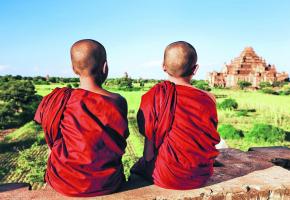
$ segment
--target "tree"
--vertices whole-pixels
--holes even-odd
[[[132,79],[129,77],[123,77],[125,78],[121,78],[119,84],[119,88],[122,89],[129,89],[133,88],[133,79]]]
[[[211,91],[211,88],[210,88],[208,83],[206,81],[202,80],[191,80],[191,84],[197,88],[202,89],[200,90]]]
[[[246,81],[238,81],[238,83],[237,83],[240,89],[242,89],[242,90],[252,85],[250,82]]]
[[[144,87],[145,85],[144,81],[140,81],[139,85],[140,83],[140,87]]]
[[[23,125],[25,123],[33,119],[36,109],[42,97],[36,94],[35,87],[31,81],[23,80],[10,80],[12,81],[5,82],[0,85],[0,129],[11,128]]]
[[[54,83],[58,82],[57,81],[57,78],[55,77],[49,77],[49,82]]]

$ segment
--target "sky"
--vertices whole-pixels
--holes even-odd
[[[204,79],[207,72],[221,70],[225,62],[229,63],[231,59],[238,56],[245,46],[252,46],[258,55],[266,59],[266,63],[275,64],[278,70],[290,73],[290,0],[221,0],[217,1],[209,0],[122,0],[52,0],[46,1],[18,0],[0,0],[0,75],[7,74],[29,76],[45,75],[70,77],[74,76],[71,66],[69,50],[72,44],[78,40],[88,38],[97,40],[106,47],[109,66],[109,77],[121,77],[126,71],[132,78],[149,78],[162,79],[167,77],[161,69],[164,49],[171,42],[182,40],[189,42],[197,49],[199,69],[196,76],[197,79]]]

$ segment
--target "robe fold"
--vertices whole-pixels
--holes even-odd
[[[137,115],[137,119],[140,133],[145,136],[145,143],[143,157],[135,164],[131,170],[132,173],[136,173],[152,180],[157,185],[164,188],[173,189],[191,189],[200,187],[205,184],[213,172],[213,163],[218,154],[215,145],[219,143],[220,139],[217,129],[217,122],[218,124],[216,105],[214,98],[208,93],[198,89],[186,86],[176,85],[168,81],[165,81],[156,85],[145,94],[142,97],[140,108]]]
[[[120,106],[116,99],[81,89],[57,88],[52,92],[43,98],[36,112],[34,120],[42,125],[44,132],[46,141],[51,151],[48,159],[45,180],[52,188],[59,192],[68,196],[72,196],[87,197],[108,194],[116,191],[125,180],[121,159],[126,147],[126,138],[129,136],[126,106]]]

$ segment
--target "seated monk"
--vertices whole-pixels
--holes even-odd
[[[102,44],[96,41],[87,39],[76,42],[71,49],[71,59],[74,72],[80,77],[80,87],[76,89],[66,88],[57,88],[48,95],[44,97],[37,110],[35,116],[35,121],[41,124],[45,134],[46,141],[51,151],[48,159],[45,180],[54,190],[68,196],[87,197],[108,194],[116,191],[125,180],[121,159],[126,146],[126,139],[129,134],[127,116],[127,104],[125,99],[118,94],[112,93],[107,91],[102,88],[102,84],[106,79],[108,72],[108,68],[105,49]]]
[[[140,133],[145,136],[145,143],[143,157],[131,168],[131,173],[143,176],[157,185],[164,188],[181,190],[198,188],[205,184],[209,178],[213,173],[213,163],[218,154],[215,145],[219,143],[220,139],[217,129],[218,122],[215,98],[209,93],[196,88],[190,84],[190,80],[196,72],[198,67],[197,63],[197,55],[193,46],[186,42],[181,41],[170,44],[165,50],[163,68],[168,75],[168,80],[157,84],[142,96],[141,104],[137,116],[138,125]]]

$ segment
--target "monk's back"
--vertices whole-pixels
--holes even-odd
[[[153,173],[154,183],[164,188],[187,189],[198,187],[204,183],[212,173],[212,166],[214,159],[218,154],[218,152],[215,148],[215,143],[219,138],[216,128],[217,122],[217,117],[215,101],[208,93],[193,87],[179,85],[175,85],[176,93],[176,104],[174,114],[174,118],[171,129],[164,138],[164,140],[159,150],[155,165],[155,169]],[[185,181],[187,185],[182,185]]]
[[[118,98],[113,98],[110,96],[106,96],[81,89],[73,89],[71,93],[69,100],[67,101],[59,127],[60,127],[61,138],[54,143],[49,160],[52,170],[47,170],[46,179],[55,190],[70,196],[92,196],[106,194],[113,192],[119,187],[124,180],[123,167],[121,160],[123,154],[126,146],[125,140],[128,136],[128,132],[125,106],[119,107],[120,101]]]

